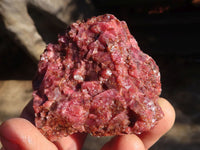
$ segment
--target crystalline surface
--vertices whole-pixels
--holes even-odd
[[[128,134],[132,133],[139,134],[150,129],[155,126],[156,122],[163,117],[163,113],[157,102],[159,96],[161,91],[160,76],[158,67],[152,58],[142,52],[138,46],[136,41],[130,33],[126,24],[124,21],[120,21],[112,15],[107,14],[100,16],[91,18],[84,22],[77,22],[72,24],[63,35],[59,35],[58,44],[49,44],[41,57],[38,67],[38,71],[33,83],[34,91],[33,95],[34,97],[35,123],[37,127],[49,140],[54,141],[59,137],[66,136],[78,132],[84,132],[89,133],[95,136],[102,136]]]

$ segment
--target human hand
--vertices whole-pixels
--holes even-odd
[[[25,108],[21,116],[23,118],[15,118],[5,121],[0,127],[0,138],[3,146],[2,150],[47,150],[45,149],[52,150],[80,150],[83,145],[84,141],[86,137],[86,134],[74,134],[63,138],[53,143],[46,139],[32,123],[34,118],[34,114],[31,101]],[[175,118],[175,113],[174,109],[170,103],[166,100],[160,97],[159,102],[165,115],[152,130],[140,135],[136,135],[132,134],[128,135],[116,136],[103,146],[101,150],[147,150],[162,136],[173,126]]]

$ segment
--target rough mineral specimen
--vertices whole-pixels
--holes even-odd
[[[37,127],[49,140],[54,141],[59,137],[66,136],[78,132],[84,132],[89,133],[95,136],[103,136],[127,134],[133,133],[138,134],[150,130],[163,115],[163,113],[157,102],[161,91],[160,77],[159,68],[151,57],[143,53],[138,46],[137,42],[130,33],[126,24],[124,21],[120,21],[112,15],[108,14],[92,18],[84,22],[77,22],[72,24],[63,35],[59,35],[57,44],[49,44],[41,57],[38,67],[38,71],[33,83],[34,91],[33,95],[34,97],[35,123]]]

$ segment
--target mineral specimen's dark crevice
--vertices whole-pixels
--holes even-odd
[[[130,122],[128,126],[131,128],[135,125],[136,121],[139,120],[139,115],[138,115],[133,111],[129,109],[127,110],[127,114],[129,118],[129,120]]]
[[[127,134],[133,133],[138,134],[149,130],[156,125],[157,121],[162,118],[163,114],[157,102],[161,91],[160,76],[158,67],[152,58],[142,52],[138,46],[136,41],[130,33],[126,24],[124,21],[120,21],[112,15],[108,14],[92,18],[83,23],[79,21],[73,24],[67,29],[65,33],[59,36],[57,44],[49,44],[44,52],[41,56],[36,77],[33,81],[34,93],[34,101],[33,105],[36,117],[35,120],[36,125],[39,129],[49,140],[54,141],[60,137],[79,132],[84,132],[89,133],[95,136],[103,136]]]

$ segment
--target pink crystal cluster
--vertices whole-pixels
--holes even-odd
[[[84,22],[78,22],[74,23],[68,28],[64,34],[58,36],[58,44],[49,44],[42,55],[38,67],[38,71],[33,83],[34,90],[33,97],[34,97],[35,123],[37,127],[49,140],[54,141],[59,137],[66,136],[74,133],[81,132],[89,133],[95,136],[103,136],[127,134],[133,133],[138,134],[149,130],[156,125],[156,122],[163,117],[163,113],[157,101],[161,92],[161,88],[159,68],[151,57],[141,51],[135,39],[130,33],[126,24],[124,21],[120,21],[112,15],[108,14],[92,18]]]

